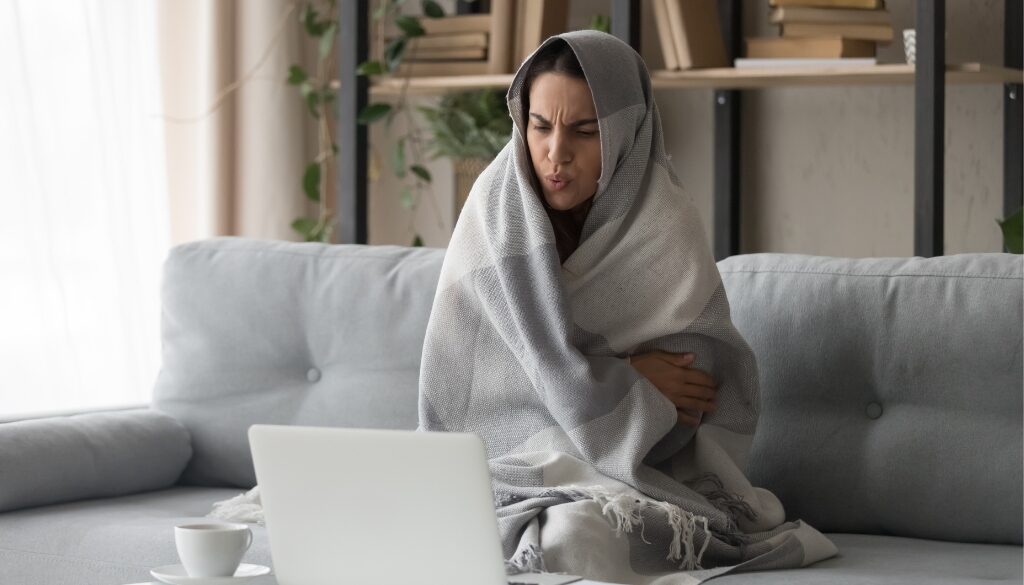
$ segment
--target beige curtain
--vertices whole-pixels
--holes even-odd
[[[296,4],[285,0],[159,0],[160,54],[172,243],[177,243],[219,235],[236,235],[268,239],[300,239],[290,226],[295,217],[316,215],[315,205],[306,201],[301,188],[302,171],[316,153],[316,127],[296,89],[285,82],[289,65],[301,62],[309,72],[315,70],[315,51],[299,23]]]

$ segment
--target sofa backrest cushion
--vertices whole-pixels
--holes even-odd
[[[1024,293],[1021,256],[1008,254],[961,254],[937,257],[851,259],[763,253],[731,257],[719,262],[735,324],[757,355],[763,408],[746,470],[752,483],[773,491],[785,505],[789,519],[800,518],[822,531],[875,533],[958,541],[1022,543],[1022,297]]]
[[[154,392],[154,407],[176,417],[190,430],[194,455],[182,477],[182,484],[251,487],[256,483],[246,432],[255,423],[412,429],[417,427],[417,382],[423,341],[444,254],[444,249],[394,246],[333,245],[266,241],[224,237],[184,244],[173,248],[165,262],[162,289],[162,366]]]

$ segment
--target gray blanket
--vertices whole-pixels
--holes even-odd
[[[445,257],[423,347],[419,402],[421,430],[477,432],[486,442],[507,570],[566,572],[601,581],[637,584],[697,583],[723,573],[805,566],[838,553],[832,541],[799,519],[786,522],[783,506],[770,491],[752,486],[742,473],[758,417],[758,376],[755,356],[730,321],[729,303],[698,212],[674,172],[664,149],[661,122],[645,64],[632,48],[609,34],[586,29],[550,37],[521,64],[506,97],[515,124],[512,139],[476,181],[458,221]],[[553,229],[531,181],[521,94],[525,74],[538,51],[558,37],[568,42],[578,57],[592,91],[599,120],[603,172],[578,247],[562,266],[558,257]],[[625,360],[628,355],[655,350],[696,353],[694,366],[718,380],[718,408],[696,428],[678,423],[675,405]]]

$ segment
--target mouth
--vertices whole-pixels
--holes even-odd
[[[565,188],[571,181],[571,179],[565,179],[564,177],[556,178],[549,176],[545,177],[545,181],[549,188],[553,191],[559,191]]]

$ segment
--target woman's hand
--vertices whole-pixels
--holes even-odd
[[[699,416],[701,411],[712,412],[716,409],[715,398],[718,384],[704,371],[689,367],[695,357],[692,353],[672,353],[659,350],[647,353],[630,356],[630,363],[660,391],[675,404],[679,422],[697,427],[700,421]]]

